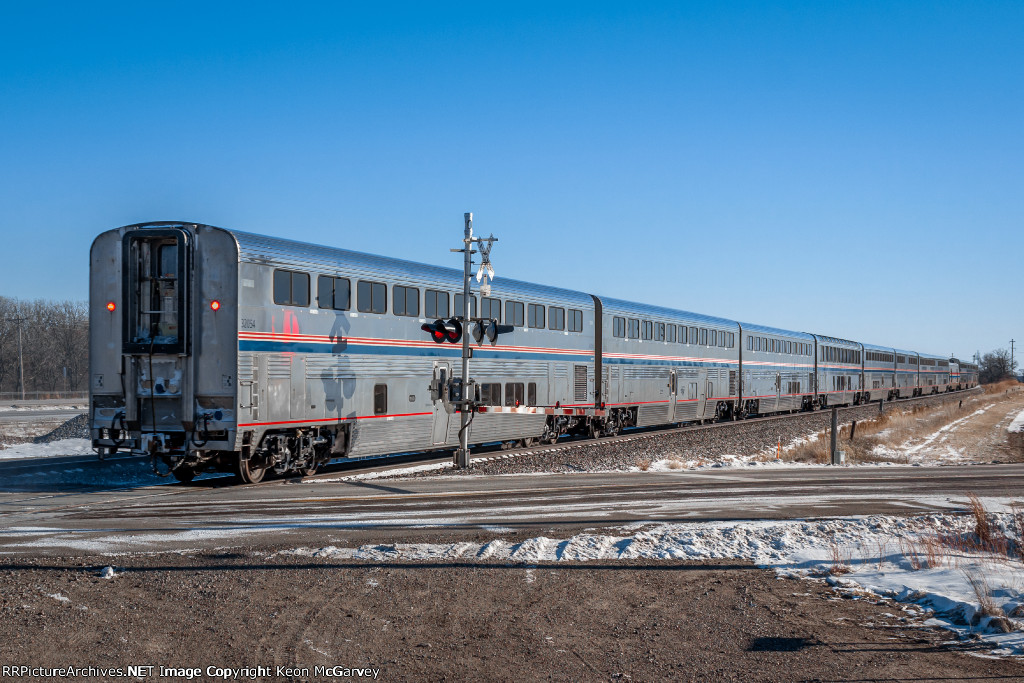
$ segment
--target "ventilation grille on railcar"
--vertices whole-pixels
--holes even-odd
[[[577,402],[585,402],[587,399],[587,367],[582,365],[574,365],[574,400]]]

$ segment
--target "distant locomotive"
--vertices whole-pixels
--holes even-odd
[[[309,473],[330,460],[446,448],[457,444],[459,425],[447,398],[461,349],[445,342],[432,321],[450,319],[463,310],[461,271],[189,223],[165,222],[132,225],[101,233],[92,244],[90,283],[90,411],[92,443],[103,454],[123,449],[161,459],[177,479],[187,481],[203,470],[233,471],[242,482],[258,482],[267,471]],[[961,361],[825,336],[784,330],[502,278],[487,297],[472,296],[471,317],[500,324],[501,335],[466,325],[476,338],[468,389],[484,408],[471,423],[470,443],[553,441],[565,434],[612,435],[628,427],[735,418],[976,387],[978,367]]]

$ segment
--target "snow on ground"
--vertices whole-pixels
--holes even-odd
[[[63,439],[47,443],[30,443],[16,444],[0,450],[0,460],[9,459],[40,458],[86,455],[94,455],[90,439]]]
[[[878,516],[812,521],[780,521],[662,524],[638,524],[620,528],[624,535],[584,533],[565,539],[537,537],[514,543],[498,538],[484,542],[382,544],[348,548],[334,546],[290,549],[285,554],[336,560],[366,560],[382,562],[427,560],[482,559],[522,563],[629,559],[672,560],[746,559],[788,578],[823,578],[842,591],[886,597],[910,605],[903,610],[929,619],[925,622],[963,633],[977,633],[990,642],[998,655],[1024,654],[1024,624],[1017,620],[1024,615],[1024,561],[990,554],[947,547],[929,564],[923,559],[928,538],[967,539],[974,531],[974,519],[960,515],[934,514],[912,518]],[[984,615],[970,578],[984,577],[993,603],[1012,619],[1008,623]],[[1012,512],[993,514],[994,526],[1016,542]],[[1007,623],[1014,628],[1009,633],[1000,631]]]
[[[81,404],[41,404],[37,405],[17,404],[0,405],[0,412],[37,411],[55,411],[78,410],[88,410],[86,402]]]
[[[978,409],[970,414],[955,420],[933,432],[917,443],[912,439],[894,448],[878,445],[873,452],[877,455],[898,459],[904,462],[911,463],[939,460],[947,462],[963,459],[966,454],[947,443],[948,438],[964,423],[987,412],[993,406],[991,404]]]
[[[381,471],[360,473],[352,475],[340,476],[336,478],[319,478],[305,483],[334,483],[342,481],[355,481],[370,480],[385,477],[398,476],[445,469],[453,467],[453,463],[450,462],[419,465],[413,465],[405,467],[396,467]]]
[[[948,443],[950,437],[967,422],[985,413],[994,406],[987,405],[938,429],[921,439],[913,438],[895,446],[883,444],[879,444],[872,449],[872,454],[898,464],[925,464],[934,463],[957,464],[969,464],[977,461],[974,456]],[[884,438],[890,434],[892,430],[886,429],[875,434],[873,438]]]
[[[1008,432],[1013,433],[1024,433],[1024,410],[1022,410],[1013,420],[1007,429]]]

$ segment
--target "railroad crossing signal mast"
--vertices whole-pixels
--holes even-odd
[[[472,271],[472,255],[478,251],[472,248],[478,244],[481,261],[476,277],[480,285],[481,294],[486,297],[490,292],[490,283],[494,278],[494,271],[489,259],[489,255],[494,242],[499,241],[492,235],[487,238],[473,238],[472,212],[464,213],[464,248],[450,251],[464,254],[464,277],[462,323],[464,332],[471,319],[470,303]],[[470,335],[466,332],[462,337],[462,350],[461,395],[455,403],[459,410],[460,418],[459,446],[454,455],[454,467],[465,468],[469,466],[468,428],[473,412],[473,403],[469,381],[469,360],[472,354],[469,339]]]

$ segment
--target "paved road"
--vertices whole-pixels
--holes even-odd
[[[81,491],[8,490],[0,493],[0,553],[35,554],[213,547],[243,544],[270,545],[355,544],[403,540],[480,539],[503,533],[569,534],[582,528],[603,527],[650,520],[679,522],[737,519],[778,519],[962,509],[968,491],[1000,501],[1024,500],[1024,464],[961,467],[735,468],[696,472],[624,473],[482,477],[436,477],[400,480],[291,480],[237,488],[210,480],[189,485],[147,486],[117,490]]]
[[[0,410],[0,424],[24,423],[31,422],[35,423],[57,421],[62,422],[78,415],[87,413],[84,403],[82,408],[28,408],[16,410]]]

